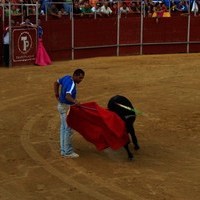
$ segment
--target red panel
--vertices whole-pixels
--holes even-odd
[[[190,47],[190,51],[189,49],[190,53],[196,53],[200,52],[200,44],[191,44]]]
[[[61,60],[65,61],[63,60],[70,60],[72,59],[72,55],[71,50],[68,49],[64,50],[65,49],[58,51],[49,51],[48,49],[48,53],[52,60],[53,57],[53,61],[57,61]]]
[[[46,46],[47,43],[47,47],[46,48],[52,51],[56,51],[65,50],[70,48],[71,50],[71,22],[69,18],[69,17],[67,18],[62,20],[56,19],[48,21],[43,21],[42,24],[43,30],[44,28],[44,33],[43,38],[45,46]]]
[[[140,41],[140,30],[141,18],[134,15],[130,15],[126,16],[122,15],[120,19],[120,44],[128,44],[139,43]]]
[[[44,45],[49,55],[52,59],[53,60],[67,60],[71,59],[71,33],[71,21],[69,17],[69,16],[65,17],[64,17],[61,19],[54,18],[50,20],[46,21],[43,20],[41,25],[42,25],[44,31],[43,40]]]
[[[120,56],[132,55],[136,55],[140,54],[140,46],[123,46],[125,47],[120,47],[120,51],[119,52]]]
[[[182,53],[186,53],[187,51],[187,46],[183,44],[181,45],[153,45],[143,46],[143,54],[165,54]]]
[[[200,42],[200,17],[193,17],[195,16],[191,17],[190,26],[191,29],[190,34],[190,41],[195,42],[197,41]],[[195,53],[200,52],[200,44],[190,44],[190,52]]]
[[[115,17],[102,17],[97,19],[91,18],[75,18],[74,23],[75,23],[74,27],[75,37],[74,36],[75,41],[74,43],[75,47],[97,46],[110,45],[117,44],[117,18]]]
[[[190,41],[200,41],[200,17],[191,17],[190,26],[191,29],[190,34]]]
[[[144,21],[144,31],[143,42],[147,43],[170,42],[186,42],[187,40],[187,28],[188,18],[186,17],[172,17],[170,18],[160,18],[158,22],[159,23],[157,23],[155,18],[145,18]]]
[[[75,56],[74,54],[75,59],[85,58],[96,57],[112,56],[116,56],[117,55],[116,48],[114,47],[110,48],[112,47],[108,48],[102,48],[88,49],[76,50],[75,52]]]

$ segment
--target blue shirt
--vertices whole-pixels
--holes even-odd
[[[74,103],[67,101],[66,96],[67,93],[71,95],[75,100],[76,96],[76,92],[77,93],[76,89],[76,85],[73,80],[71,76],[68,75],[63,77],[59,79],[58,78],[58,82],[61,86],[61,89],[59,97],[59,101],[62,103],[69,104],[67,105],[71,105]]]

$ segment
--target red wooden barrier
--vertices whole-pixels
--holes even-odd
[[[187,16],[174,16],[170,18],[160,18],[158,22],[156,22],[155,18],[149,18],[147,17],[143,19],[143,25],[141,30],[141,19],[139,16],[131,15],[121,16],[119,26],[118,23],[117,16],[107,17],[98,17],[95,19],[92,17],[74,18],[74,29],[72,29],[72,21],[69,16],[63,17],[60,19],[48,17],[48,21],[42,20],[42,24],[44,32],[43,40],[44,45],[52,60],[52,61],[59,60],[66,60],[102,56],[111,56],[120,55],[149,54],[180,53],[186,53],[188,49],[187,40],[192,41],[189,45],[189,52],[200,52],[200,17],[191,16],[191,20],[189,21]],[[188,39],[188,22],[190,22],[190,33]],[[117,38],[117,33],[119,27],[119,38]],[[35,62],[31,61],[29,62],[32,64]],[[15,59],[15,52],[13,52],[14,56]],[[118,40],[119,42],[117,47]],[[0,53],[2,55],[1,50]]]

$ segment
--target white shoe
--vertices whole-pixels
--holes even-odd
[[[78,158],[80,156],[76,153],[74,152],[70,154],[67,154],[63,157],[70,158]]]

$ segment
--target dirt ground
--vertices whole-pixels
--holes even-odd
[[[200,54],[178,54],[174,55],[157,55],[122,57],[97,58],[63,62],[55,62],[49,67],[30,66],[9,68],[0,67],[0,200],[200,200],[200,194],[200,61]],[[141,147],[140,151],[135,152],[131,143],[131,148],[135,157],[134,161],[128,161],[126,153],[123,148],[117,151],[107,150],[100,152],[95,149],[94,145],[86,141],[79,133],[75,132],[73,139],[73,145],[80,157],[76,159],[68,159],[60,157],[59,148],[59,116],[56,108],[57,104],[53,90],[53,82],[65,74],[72,74],[75,68],[84,68],[86,75],[84,80],[78,87],[78,99],[82,102],[94,101],[105,108],[110,97],[117,94],[123,95],[129,98],[138,110],[142,111],[143,115],[138,115],[135,125],[136,133]]]

